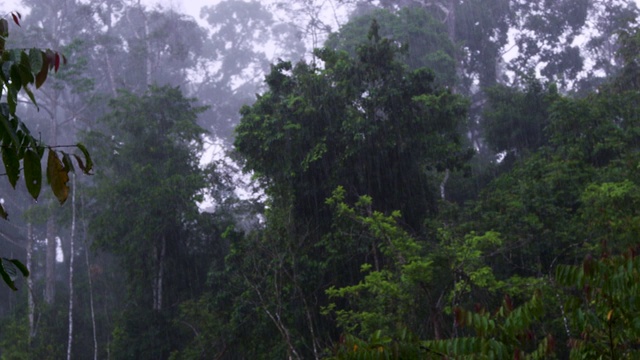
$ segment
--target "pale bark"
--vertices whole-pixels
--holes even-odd
[[[93,355],[94,360],[98,360],[98,346],[96,326],[95,313],[93,294],[92,280],[91,269],[89,261],[88,251],[88,246],[85,246],[85,257],[88,275],[89,294],[90,308],[92,327],[94,348],[94,357]]]
[[[445,172],[444,177],[441,183],[440,184],[440,192],[441,198],[442,200],[446,200],[446,184],[449,178],[450,174],[450,170],[446,168]]]
[[[160,240],[160,244],[156,244],[154,251],[156,255],[156,265],[157,263],[156,273],[153,280],[153,309],[158,311],[162,309],[163,286],[164,276],[164,270],[166,258],[166,237],[163,235]]]
[[[89,260],[89,245],[87,239],[87,228],[86,221],[82,212],[81,216],[82,222],[82,230],[84,242],[85,249],[85,257],[88,279],[88,284],[89,296],[92,330],[94,349],[93,359],[96,360],[98,359],[98,347],[97,332],[95,314],[94,300],[93,295],[93,286],[91,268]],[[80,198],[80,203],[81,209],[84,209],[84,204],[82,192]]]
[[[57,244],[55,232],[55,223],[52,214],[47,221],[46,239],[47,241],[45,267],[46,274],[45,275],[45,302],[48,304],[53,304],[55,297],[55,274],[56,256]]]
[[[73,290],[74,260],[74,253],[75,251],[74,246],[76,227],[76,190],[75,192],[76,184],[76,178],[75,174],[72,174],[71,197],[71,207],[72,213],[71,226],[70,241],[69,264],[69,275],[68,279],[69,289],[69,298],[68,321],[68,337],[67,356],[67,360],[71,359],[73,336],[73,302],[74,294]]]
[[[28,310],[29,332],[29,343],[35,335],[35,302],[33,296],[33,275],[27,277],[27,282]],[[33,271],[33,226],[30,220],[27,224],[27,235],[26,258],[26,265],[28,270]]]

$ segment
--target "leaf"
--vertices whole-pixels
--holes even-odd
[[[4,259],[14,264],[19,271],[20,269],[20,271],[24,277],[28,277],[30,274],[30,273],[26,266],[16,259]]]
[[[2,145],[5,146],[12,146],[16,148],[19,148],[21,144],[17,136],[16,132],[14,128],[10,122],[8,117],[6,117],[11,115],[3,111],[0,115],[0,126],[4,132],[4,136],[9,136],[11,139],[12,145],[7,143],[6,139]]]
[[[0,258],[0,273],[3,279],[8,286],[13,290],[18,290],[15,286],[15,281],[18,277],[18,268],[11,260],[4,258]]]
[[[59,69],[60,63],[60,57],[59,53],[56,52],[55,54],[54,61],[54,67],[56,73]]]
[[[11,16],[12,16],[14,22],[20,27],[21,27],[20,23],[21,15],[19,12],[11,12]]]
[[[30,65],[31,71],[35,73],[40,72],[44,64],[42,51],[36,48],[33,48],[29,50],[28,57]]]
[[[23,81],[18,64],[13,64],[10,69],[10,74],[11,84],[10,86],[15,88],[16,92],[17,92],[21,89],[23,85]]]
[[[47,56],[43,52],[39,52],[41,53],[42,61],[42,66],[39,72],[36,76],[36,88],[40,88],[45,81],[47,77],[49,68],[49,60]]]
[[[0,274],[5,282],[12,290],[17,291],[17,289],[14,283],[9,275],[5,270],[3,266],[0,266]]]
[[[67,185],[69,178],[68,174],[69,170],[64,167],[63,164],[58,157],[55,151],[50,148],[49,149],[47,165],[47,179],[50,184],[52,190],[62,206],[67,199],[69,194],[69,188]]]
[[[33,198],[37,200],[41,190],[42,182],[42,172],[40,160],[40,156],[32,149],[30,149],[25,152],[24,161],[23,159],[24,169],[25,183],[28,191]]]
[[[70,171],[75,172],[75,169],[71,160],[71,159],[70,155],[62,151],[63,157],[62,161],[65,169],[68,173]]]
[[[86,147],[81,143],[77,143],[76,145],[78,148],[83,154],[85,158],[85,163],[84,167],[81,161],[79,161],[79,165],[85,174],[90,175],[91,175],[91,171],[93,168],[93,163],[91,159],[90,155]],[[78,159],[77,155],[75,159]]]
[[[16,149],[14,147],[2,146],[2,159],[5,166],[6,173],[9,181],[14,189],[19,178],[20,168],[19,160]]]

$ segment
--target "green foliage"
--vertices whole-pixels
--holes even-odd
[[[466,337],[458,337],[447,340],[434,340],[425,342],[426,347],[438,353],[462,359],[485,359],[502,358],[527,359],[547,359],[554,351],[555,342],[551,335],[538,337],[535,332],[533,326],[540,321],[544,310],[544,305],[541,292],[536,291],[530,300],[519,306],[515,307],[510,298],[506,297],[498,310],[492,313],[483,309],[475,311],[467,311],[459,308],[455,309],[456,326],[473,328],[474,336]]]
[[[0,359],[5,360],[27,360],[31,359],[30,354],[29,333],[28,324],[25,318],[19,319],[11,319],[3,321],[2,331],[2,335],[0,338],[0,347],[2,350],[2,354],[0,355]]]
[[[333,360],[361,360],[370,359],[374,360],[393,359],[425,359],[440,358],[443,356],[433,352],[423,346],[419,340],[406,331],[403,331],[398,337],[392,337],[384,336],[381,331],[377,331],[365,340],[348,334],[343,336],[333,350],[332,355],[326,358]]]
[[[460,166],[470,153],[462,147],[459,132],[464,120],[466,103],[462,98],[434,85],[433,73],[425,69],[409,70],[395,58],[402,48],[390,39],[372,38],[358,47],[356,59],[346,53],[325,48],[316,50],[315,54],[324,64],[323,68],[315,64],[279,62],[266,80],[270,90],[259,97],[255,105],[241,109],[242,120],[236,131],[235,147],[246,159],[246,169],[255,171],[265,182],[275,202],[292,195],[294,213],[302,219],[326,219],[326,210],[321,206],[337,186],[343,186],[351,199],[366,193],[376,199],[385,199],[383,211],[399,210],[410,226],[420,228],[425,216],[435,210],[432,182],[426,170],[442,171]]]
[[[326,290],[328,297],[335,300],[345,299],[350,306],[346,309],[341,309],[334,301],[323,310],[325,314],[335,313],[338,326],[347,332],[369,337],[377,331],[393,333],[409,325],[418,325],[408,315],[413,313],[412,309],[429,294],[424,292],[432,281],[433,271],[433,261],[426,256],[422,246],[397,224],[401,214],[395,212],[388,216],[378,211],[371,212],[371,198],[362,196],[353,209],[343,202],[345,193],[344,188],[338,188],[327,202],[335,208],[335,217],[348,219],[361,227],[371,238],[374,255],[373,263],[369,262],[363,264],[360,269],[365,278],[357,284],[338,288],[332,287]]]
[[[583,204],[581,214],[594,245],[601,245],[601,250],[614,249],[623,249],[635,245],[640,237],[640,215],[637,210],[640,200],[640,188],[630,180],[626,179],[620,182],[609,182],[598,184],[592,183],[585,190],[581,199]]]
[[[58,72],[61,63],[66,63],[66,58],[58,53],[50,50],[33,49],[9,49],[5,47],[9,34],[9,22],[5,19],[0,19],[0,94],[4,98],[0,104],[0,145],[5,172],[10,185],[15,188],[22,171],[27,189],[33,199],[37,200],[40,194],[43,178],[41,160],[46,148],[30,131],[17,115],[18,97],[23,94],[37,107],[36,99],[31,87],[38,88],[42,86],[51,70]],[[65,152],[49,148],[49,160],[47,164],[47,179],[61,204],[65,202],[69,192],[67,185],[68,179],[68,172],[74,170],[69,155]],[[11,289],[16,290],[14,282],[17,278],[19,272],[24,276],[28,276],[29,272],[24,265],[17,260],[3,258],[0,273],[3,280]],[[82,150],[85,165],[80,166],[84,173],[90,174],[91,169],[91,160],[87,151],[81,144],[76,146]],[[1,203],[0,206],[0,217],[7,219],[9,214]],[[19,26],[21,17],[19,13],[11,13],[14,22]],[[58,158],[59,152],[65,160],[64,166]],[[75,155],[79,164],[83,164],[82,157]]]
[[[443,340],[418,340],[404,329],[395,337],[384,336],[384,331],[377,331],[365,340],[349,335],[343,336],[333,351],[333,359],[439,359],[451,357],[457,359],[505,359],[509,358],[520,359],[547,359],[553,357],[556,344],[553,336],[549,335],[538,336],[534,330],[545,310],[541,293],[537,291],[532,298],[516,308],[507,296],[498,310],[492,313],[483,309],[468,311],[459,308],[455,309],[456,328],[470,328],[473,335],[455,337]]]
[[[549,121],[549,107],[558,96],[555,85],[544,85],[537,79],[530,77],[525,79],[525,84],[522,90],[516,88],[499,85],[486,90],[488,103],[483,112],[483,124],[487,145],[496,153],[505,152],[505,156],[521,157],[535,151],[548,142],[545,131]]]
[[[400,58],[411,69],[428,68],[432,70],[437,84],[452,86],[456,84],[456,62],[457,50],[448,35],[446,27],[440,22],[431,16],[425,8],[411,8],[405,7],[396,12],[380,9],[351,19],[337,32],[330,35],[324,46],[338,50],[344,50],[353,56],[357,56],[357,49],[367,35],[371,24],[374,19],[380,28],[379,37],[390,39],[407,47]]]
[[[565,304],[569,327],[567,330],[570,334],[571,359],[603,358],[618,359],[631,359],[639,357],[640,321],[640,259],[637,255],[638,248],[636,247],[622,254],[610,256],[605,253],[600,259],[588,255],[581,265],[561,265],[556,268],[556,282],[565,289],[567,296]]]
[[[152,86],[141,96],[125,92],[111,102],[111,112],[101,119],[102,133],[97,131],[86,134],[87,140],[96,144],[96,151],[102,160],[95,177],[95,187],[91,190],[97,205],[90,208],[89,230],[94,237],[94,248],[111,252],[119,256],[117,271],[118,289],[127,289],[116,294],[115,298],[128,305],[113,330],[114,341],[110,350],[119,358],[139,358],[144,355],[165,359],[183,341],[184,329],[176,327],[172,320],[178,308],[170,306],[199,295],[204,279],[203,260],[197,252],[207,252],[211,238],[202,228],[207,224],[206,215],[199,213],[197,203],[203,199],[209,169],[200,169],[199,158],[202,151],[204,130],[197,124],[197,116],[204,109],[194,105],[195,100],[184,97],[178,88]]]

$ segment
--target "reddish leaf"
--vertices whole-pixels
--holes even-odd
[[[20,24],[21,14],[18,12],[13,12],[11,13],[14,23],[15,21],[16,25],[21,26]]]
[[[59,53],[56,52],[55,55],[54,65],[55,71],[56,72],[58,71],[60,64],[60,57]]]
[[[50,66],[49,60],[46,54],[42,54],[43,60],[42,66],[39,72],[36,76],[36,80],[35,84],[36,88],[40,88],[45,81],[48,75],[49,66]]]

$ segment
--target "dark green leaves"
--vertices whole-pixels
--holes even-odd
[[[19,177],[20,169],[20,165],[18,156],[14,148],[6,147],[2,147],[2,160],[5,166],[6,173],[9,181],[11,185],[15,188],[17,181]]]
[[[14,259],[0,258],[0,275],[7,285],[13,290],[17,290],[17,287],[15,285],[15,281],[21,273],[25,277],[29,276],[29,272],[27,268],[19,260]]]
[[[79,156],[75,155],[74,156],[76,159],[80,168],[85,174],[90,175],[93,168],[93,163],[91,159],[90,155],[86,147],[81,143],[77,143],[76,145],[79,150],[81,151],[84,156],[85,160],[84,163],[82,160]]]
[[[24,168],[25,183],[28,191],[33,198],[37,200],[40,193],[42,180],[42,172],[40,160],[40,156],[32,149],[26,151],[23,162]]]

